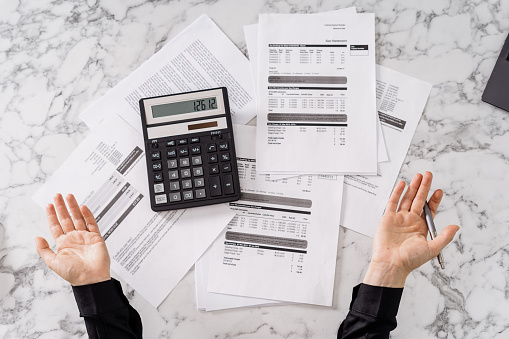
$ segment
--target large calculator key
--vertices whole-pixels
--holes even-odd
[[[203,174],[203,168],[201,167],[193,167],[193,175],[196,176],[202,176]]]
[[[181,172],[181,177],[183,178],[187,178],[191,177],[191,170],[189,169],[182,169]]]
[[[157,195],[153,198],[155,198],[155,204],[162,204],[167,203],[167,199],[166,194],[160,194],[162,195]]]
[[[192,188],[192,181],[190,180],[182,180],[182,189],[187,189]]]
[[[219,142],[219,150],[224,151],[228,150],[229,148],[228,141],[221,141],[223,142]]]
[[[213,165],[209,167],[209,174],[215,174],[219,173],[219,166],[217,165]]]
[[[166,147],[172,147],[176,145],[176,144],[175,140],[171,140],[166,142]]]
[[[212,144],[208,144],[207,147],[207,152],[214,152],[218,149],[216,149],[216,144],[214,143],[210,143]]]
[[[169,194],[170,200],[170,202],[176,202],[181,201],[181,196],[180,192],[174,192],[176,193],[171,193]]]
[[[187,156],[189,154],[188,149],[187,147],[181,147],[183,148],[179,148],[179,156]]]
[[[188,144],[188,140],[186,139],[181,139],[179,140],[178,141],[178,145],[184,145]]]
[[[196,155],[196,154],[200,154],[201,152],[201,146],[199,145],[195,145],[197,146],[192,146],[191,149],[191,154]]]
[[[210,193],[212,197],[221,195],[221,184],[220,177],[218,176],[214,176],[209,178],[209,185]]]
[[[176,159],[171,159],[173,160],[168,160],[167,163],[168,169],[173,169],[178,167],[178,163]]]
[[[232,171],[231,164],[232,163],[224,163],[226,164],[222,164],[221,170],[223,173],[230,172]]]
[[[171,181],[170,184],[170,191],[175,191],[180,190],[180,185],[179,181]]]
[[[179,177],[178,171],[176,170],[172,171],[170,171],[168,172],[170,180],[171,179],[178,179]]]
[[[194,180],[194,185],[196,188],[200,187],[204,187],[205,186],[204,179],[205,178],[197,178],[195,179]]]
[[[154,176],[154,180],[155,182],[159,182],[163,181],[163,174],[161,173],[155,173]]]
[[[177,155],[176,149],[171,149],[167,150],[167,158],[175,158]]]
[[[208,157],[208,163],[217,163],[218,161],[217,154],[210,154]]]
[[[195,165],[201,165],[202,163],[202,157],[200,156],[196,156],[192,157],[192,164]]]
[[[164,192],[164,184],[162,183],[158,183],[160,184],[154,184],[154,193],[160,193]]]
[[[180,160],[180,167],[189,167],[190,165],[189,158],[182,158],[178,159]]]
[[[160,162],[155,162],[157,163],[152,163],[152,170],[155,171],[161,171],[162,169],[162,163]]]
[[[228,152],[223,152],[225,153],[221,153],[221,161],[230,161],[230,153]]]
[[[198,143],[200,142],[200,138],[198,137],[193,137],[192,139],[191,137],[190,143]]]
[[[186,200],[192,200],[193,198],[193,192],[191,191],[184,191],[183,194],[183,199]]]
[[[159,151],[152,151],[151,154],[151,159],[154,160],[160,160],[161,158],[161,152]]]
[[[206,196],[206,194],[205,189],[199,189],[195,191],[195,194],[197,199],[201,198],[205,198]]]
[[[234,194],[233,179],[232,175],[230,174],[223,176],[224,192],[225,195],[232,194]]]

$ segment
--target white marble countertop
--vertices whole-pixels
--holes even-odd
[[[207,13],[241,50],[246,52],[242,26],[257,22],[257,15],[264,12],[309,13],[354,6],[360,11],[376,13],[377,60],[381,64],[432,83],[434,87],[399,176],[408,181],[416,171],[432,170],[435,175],[434,187],[446,191],[436,224],[458,223],[463,229],[445,252],[447,267],[443,272],[433,260],[414,272],[407,281],[393,338],[509,338],[509,113],[481,102],[481,95],[509,29],[509,0],[350,1],[274,0],[261,1],[219,0],[215,1],[137,0],[68,1],[46,0],[1,0],[0,8],[0,336],[7,338],[86,338],[85,326],[78,314],[70,286],[46,267],[35,251],[34,236],[41,235],[50,238],[43,211],[29,198],[57,168],[87,134],[89,129],[77,118],[79,113],[121,80],[202,13]],[[370,257],[371,239],[343,229],[340,234],[333,308],[302,305],[252,308],[205,313],[196,310],[193,273],[189,273],[158,309],[154,309],[135,292],[123,284],[128,297],[142,315],[145,338],[333,338],[348,309],[352,287],[361,281]]]

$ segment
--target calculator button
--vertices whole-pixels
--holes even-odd
[[[205,186],[204,182],[204,178],[196,178],[195,180],[194,178],[194,183],[195,187],[203,187]]]
[[[179,148],[179,156],[187,156],[188,154],[188,148],[186,147],[182,147],[184,148]]]
[[[176,170],[172,171],[169,171],[169,178],[172,179],[177,179],[179,178],[178,171]]]
[[[234,192],[233,182],[233,178],[231,174],[229,174],[223,176],[224,192],[224,194],[228,195],[229,194],[233,194]]]
[[[193,167],[193,175],[196,176],[202,176],[203,174],[203,168],[201,167]]]
[[[189,169],[182,169],[181,172],[181,177],[183,178],[187,178],[191,177],[191,170]]]
[[[157,182],[163,181],[163,174],[161,173],[155,173],[154,176],[154,181]]]
[[[230,172],[232,171],[231,164],[232,163],[224,163],[226,164],[222,164],[222,166],[221,171],[224,172]]]
[[[217,165],[213,165],[209,167],[209,174],[215,174],[219,173],[219,166]]]
[[[179,140],[178,141],[178,145],[184,145],[188,144],[188,140],[186,139],[181,139]]]
[[[170,184],[170,191],[173,191],[180,190],[180,185],[179,181],[171,181]]]
[[[212,144],[208,144],[207,147],[207,152],[215,152],[216,150],[216,144],[214,143],[210,143]]]
[[[192,181],[190,180],[182,180],[182,189],[187,189],[192,188]]]
[[[196,156],[192,157],[192,164],[195,165],[201,165],[202,163],[202,157],[200,156]]]
[[[219,145],[219,150],[224,151],[229,150],[229,148],[228,141],[222,141],[224,142],[219,142],[218,147]]]
[[[226,153],[221,153],[221,161],[230,161],[230,153],[228,152],[224,152]]]
[[[151,146],[151,148],[155,149],[158,148],[158,143],[152,143]]]
[[[186,200],[192,200],[193,198],[193,192],[191,191],[184,191],[183,194],[183,199]]]
[[[195,155],[196,154],[200,154],[201,152],[201,146],[199,145],[195,145],[197,146],[192,146],[191,149],[191,154]]]
[[[189,158],[181,158],[179,159],[180,163],[180,167],[186,167],[190,166]]]
[[[159,151],[152,151],[151,154],[151,159],[154,160],[160,160],[161,158],[161,152]]]
[[[176,145],[176,144],[175,140],[170,140],[172,141],[167,141],[166,143],[166,147],[172,147]]]
[[[167,199],[166,194],[162,194],[160,195],[156,195],[155,198],[155,204],[162,204],[167,203]]]
[[[162,163],[160,162],[155,162],[157,163],[152,163],[152,167],[153,171],[161,171],[162,169]]]
[[[205,198],[206,196],[206,194],[205,189],[199,189],[195,191],[196,198]]]
[[[218,176],[214,176],[209,178],[209,187],[211,196],[217,196],[221,195],[221,186],[220,177]]]
[[[181,196],[180,192],[177,192],[169,194],[170,200],[170,202],[174,202],[181,201]]]
[[[173,169],[178,167],[178,164],[176,159],[172,159],[174,160],[169,160],[167,161],[168,169]]]
[[[164,184],[162,183],[158,183],[160,184],[154,184],[154,193],[160,193],[164,192]]]
[[[177,155],[176,149],[171,149],[167,150],[167,158],[175,158]]]
[[[208,157],[208,162],[211,163],[216,163],[218,162],[217,155],[218,154],[210,154]]]
[[[199,137],[193,137],[192,139],[191,137],[190,143],[199,143],[200,141]]]

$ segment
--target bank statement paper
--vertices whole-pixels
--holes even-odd
[[[211,292],[274,300],[330,306],[332,302],[339,230],[340,210],[343,188],[343,176],[330,175],[304,176],[276,181],[272,181],[256,174],[257,169],[256,148],[252,141],[255,136],[255,128],[251,126],[236,126],[236,149],[242,195],[240,200],[229,204],[230,208],[237,214],[228,225],[225,231],[214,243],[207,291]]]
[[[269,14],[260,15],[258,33],[258,68],[257,165],[259,173],[284,174],[358,174],[377,175],[377,128],[375,98],[375,34],[373,13],[352,14],[331,12],[318,15],[296,14],[291,15]]]
[[[95,216],[102,236],[105,240],[111,259],[111,269],[151,304],[156,308],[161,303],[226,226],[235,214],[224,204],[213,205],[184,210],[176,210],[157,213],[150,209],[146,164],[142,137],[117,115],[111,114],[92,131],[60,167],[33,196],[34,201],[42,207],[53,201],[53,196],[57,193],[73,193],[79,204],[86,204]],[[121,130],[123,133],[112,133],[112,130]]]

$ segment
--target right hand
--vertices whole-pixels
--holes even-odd
[[[49,268],[74,286],[86,285],[110,280],[110,258],[104,241],[101,235],[96,221],[90,210],[85,206],[79,207],[74,195],[68,195],[66,199],[72,215],[72,220],[61,194],[57,194],[54,199],[55,205],[49,203],[46,209],[48,223],[52,236],[56,243],[57,254],[51,250],[47,241],[41,237],[36,237],[36,247],[39,254]]]

